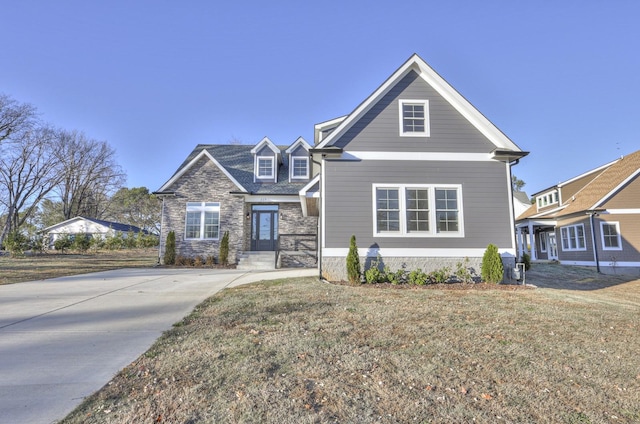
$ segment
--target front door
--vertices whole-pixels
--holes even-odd
[[[252,227],[251,250],[256,251],[276,251],[278,232],[278,205],[252,205]]]
[[[549,232],[548,234],[547,232],[548,242],[548,259],[551,260],[557,260],[558,258],[557,245],[556,236],[555,232]]]

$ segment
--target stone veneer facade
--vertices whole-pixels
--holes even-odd
[[[160,258],[163,259],[168,231],[174,231],[176,236],[176,254],[192,258],[198,256],[205,258],[211,255],[219,258],[219,244],[225,231],[229,231],[229,263],[236,263],[239,253],[251,250],[251,219],[246,219],[248,213],[250,217],[252,204],[245,203],[243,195],[229,194],[240,190],[216,165],[206,158],[202,158],[183,175],[170,187],[170,191],[175,192],[175,196],[164,196],[162,222],[162,234],[160,242]],[[186,202],[220,202],[220,238],[216,240],[185,240],[185,232]],[[317,234],[317,217],[304,217],[297,195],[291,197],[293,202],[279,203],[253,203],[257,204],[277,204],[279,209],[279,234]],[[282,267],[313,267],[317,265],[315,250],[312,254],[282,258]],[[304,243],[305,247],[318,248],[306,237]]]

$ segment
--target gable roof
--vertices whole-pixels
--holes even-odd
[[[115,222],[80,216],[75,217],[42,229],[40,232],[49,232],[55,228],[64,226],[73,222],[83,220],[92,222],[103,226],[112,230],[122,232],[126,232],[131,231],[135,233],[142,232],[146,233],[146,230],[140,229],[139,227],[128,224],[126,224]]]
[[[563,199],[563,204],[556,208],[542,212],[538,212],[535,204],[516,219],[520,220],[533,217],[540,218],[553,218],[581,212],[599,210],[606,202],[629,182],[640,175],[640,150],[629,155],[625,156],[602,167],[595,168],[602,171],[589,182],[573,196],[568,199]]]
[[[278,155],[282,154],[280,150],[269,138],[265,136],[262,140],[251,149],[251,153],[254,154],[258,153],[265,146],[269,148],[274,154]]]
[[[270,182],[254,181],[254,147],[249,145],[233,145],[199,144],[189,155],[170,179],[158,190],[159,192],[168,191],[173,184],[203,157],[213,162],[238,188],[241,193],[252,194],[297,195],[302,188],[308,184],[307,180],[289,182],[288,177],[289,168],[287,163],[283,163],[278,169],[277,182]],[[277,150],[277,155],[281,153],[287,146],[274,146]]]
[[[290,146],[286,149],[285,153],[288,154],[292,153],[298,146],[302,146],[307,151],[312,148],[311,147],[307,141],[301,136],[300,136]]]
[[[415,71],[424,81],[432,87],[464,117],[495,145],[497,151],[520,152],[525,153],[459,93],[437,73],[421,58],[416,54],[414,54],[379,87],[352,112],[323,140],[317,145],[318,149],[331,145],[359,120],[386,94],[411,71]]]

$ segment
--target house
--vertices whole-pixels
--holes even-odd
[[[414,54],[380,86],[349,114],[315,125],[313,148],[300,138],[289,146],[276,146],[266,137],[254,146],[199,145],[156,194],[163,199],[161,250],[168,231],[175,230],[177,252],[186,255],[217,254],[221,232],[230,231],[231,261],[258,250],[298,252],[297,258],[311,258],[323,277],[332,280],[346,279],[345,261],[351,235],[355,235],[363,262],[378,258],[393,270],[405,266],[427,271],[455,264],[468,258],[471,265],[479,271],[481,259],[488,244],[497,244],[507,267],[515,264],[515,239],[511,169],[526,154],[477,110],[419,57]]]
[[[640,270],[640,169],[640,150],[534,194],[534,204],[516,219],[519,254],[528,253],[532,260],[556,260],[563,264],[596,267],[600,272],[638,274]]]
[[[50,249],[53,249],[55,241],[62,236],[70,235],[75,236],[80,234],[103,239],[110,235],[113,236],[119,234],[125,237],[130,233],[137,234],[145,231],[135,226],[114,222],[78,216],[48,227],[40,231],[44,236]]]

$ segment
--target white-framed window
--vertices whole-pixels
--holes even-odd
[[[558,204],[558,193],[557,191],[553,191],[537,197],[537,205],[538,209],[554,204]]]
[[[620,233],[619,222],[600,222],[601,232],[601,238],[602,242],[603,250],[622,250],[621,238]]]
[[[541,252],[547,252],[547,240],[548,234],[546,233],[539,233],[540,241],[540,248]]]
[[[575,225],[561,227],[561,243],[563,251],[582,251],[586,250],[584,224],[577,224]]]
[[[264,179],[269,179],[274,178],[274,157],[268,156],[260,156],[256,158],[256,174],[257,178]]]
[[[460,185],[423,185],[411,184],[397,185],[373,184],[373,212],[374,236],[393,237],[401,236],[414,237],[463,237],[462,196],[462,190]]]
[[[399,114],[400,136],[410,136],[430,137],[429,111],[429,104],[428,100],[399,100]]]
[[[187,202],[186,208],[185,231],[185,239],[212,239],[217,240],[219,237],[220,215],[220,202]]]
[[[309,171],[309,157],[292,157],[291,172],[291,179],[308,179]]]

